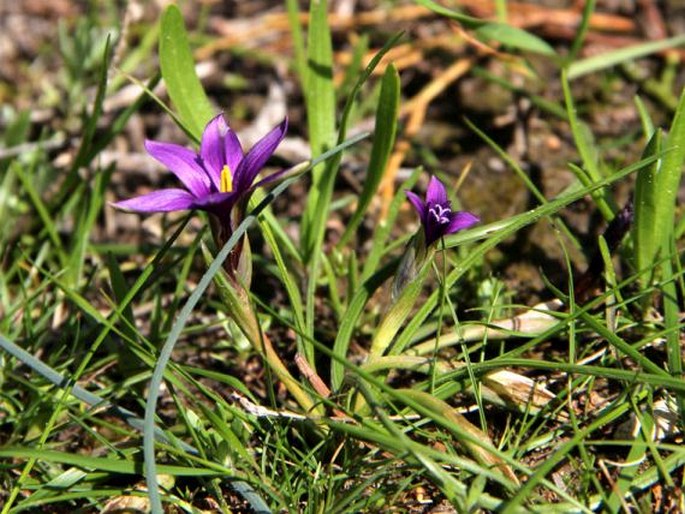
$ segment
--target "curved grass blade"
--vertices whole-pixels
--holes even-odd
[[[481,26],[475,30],[475,35],[481,40],[487,41],[491,40],[516,49],[548,56],[557,56],[555,50],[544,40],[526,31],[514,26],[503,23],[496,23],[490,22]]]
[[[568,68],[568,79],[573,80],[587,74],[594,73],[621,63],[637,59],[658,52],[676,47],[685,44],[685,35],[681,35],[658,41],[654,41],[622,48],[609,52],[597,55],[572,63]]]
[[[391,152],[394,145],[397,129],[397,119],[399,108],[399,76],[395,67],[391,63],[386,69],[382,81],[376,117],[374,137],[368,169],[362,192],[359,197],[357,207],[338,244],[338,248],[344,246],[357,229],[377,190],[385,170]]]
[[[305,95],[310,144],[313,158],[333,147],[335,139],[335,114],[336,102],[333,81],[333,55],[330,28],[328,24],[326,0],[317,0],[310,3],[309,24],[307,39],[307,67],[302,82]],[[319,218],[325,218],[330,202],[330,193],[337,170],[337,163],[332,161],[320,165],[312,169],[312,186],[308,194],[308,199],[302,219],[303,251],[305,261],[309,261],[317,252]]]
[[[654,161],[637,173],[634,196],[635,223],[632,231],[634,259],[639,276],[639,280],[643,288],[648,286],[652,283],[655,268],[653,264],[663,236],[662,232],[663,224],[656,218],[658,209],[657,204],[662,201],[658,193],[657,182],[657,177],[660,161]],[[643,153],[643,158],[655,155],[662,151],[661,131],[657,130],[652,135],[647,144]],[[645,301],[649,301],[650,297],[645,297]]]
[[[184,24],[183,18],[177,6],[172,4],[167,7],[162,16],[159,46],[159,61],[162,76],[164,80],[171,100],[178,112],[181,121],[187,131],[198,141],[205,126],[214,113],[213,109],[196,74],[194,61]]]
[[[477,18],[466,15],[450,9],[432,0],[415,0],[416,3],[438,14],[455,20],[461,23],[468,28],[477,28],[487,23],[487,22]]]
[[[134,474],[138,475],[141,473],[142,463],[120,459],[101,457],[95,457],[52,450],[16,447],[0,448],[0,457],[11,458],[21,457],[38,459],[51,462],[57,462],[78,467],[122,474]],[[208,476],[225,476],[228,470],[218,466],[214,469],[210,468],[202,468],[171,465],[159,465],[159,473],[191,477]]]
[[[584,186],[588,186],[599,181],[602,177],[599,165],[599,156],[594,141],[594,137],[588,125],[584,123],[578,118],[566,71],[562,70],[561,80],[569,123],[573,138],[582,160],[583,167],[569,165],[578,179]],[[610,222],[613,218],[616,208],[606,190],[598,189],[593,192],[592,197],[605,220]]]

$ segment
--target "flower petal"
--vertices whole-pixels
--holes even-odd
[[[149,154],[169,169],[186,187],[195,197],[202,197],[209,193],[211,183],[207,174],[198,161],[198,155],[191,150],[176,144],[145,140],[145,147]]]
[[[274,173],[273,173],[262,179],[251,187],[250,189],[255,189],[271,182],[279,178],[292,168],[286,168]]]
[[[243,152],[239,141],[234,131],[229,127],[222,113],[212,119],[207,125],[203,133],[200,148],[200,155],[216,191],[220,190],[221,173],[224,165],[228,165],[229,169],[234,173],[243,157]]]
[[[443,206],[448,203],[448,199],[446,190],[444,185],[436,176],[431,176],[426,194],[426,204],[439,204]]]
[[[460,211],[455,213],[452,219],[446,229],[444,234],[452,234],[457,232],[468,228],[472,226],[480,221],[479,217],[467,211]]]
[[[284,137],[288,126],[288,120],[286,117],[281,124],[277,126],[261,139],[249,150],[236,169],[234,175],[234,190],[241,191],[247,190],[251,186],[257,175],[276,149]]]
[[[426,205],[424,201],[416,194],[411,191],[406,190],[405,193],[408,199],[412,204],[418,213],[422,224],[425,225],[426,223]]]
[[[141,196],[110,204],[119,209],[138,212],[166,212],[190,209],[195,207],[195,197],[187,191],[180,189],[162,189]]]

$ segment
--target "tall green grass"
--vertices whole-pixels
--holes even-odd
[[[326,1],[311,1],[307,25],[301,25],[297,2],[286,2],[293,47],[293,70],[303,94],[303,124],[296,129],[311,143],[311,159],[296,165],[285,181],[254,195],[248,213],[224,247],[211,254],[206,227],[192,232],[191,216],[164,218],[161,244],[131,245],[115,240],[95,244],[116,166],[101,167],[101,153],[143,108],[159,77],[153,77],[130,107],[113,117],[103,112],[104,100],[124,83],[111,73],[111,43],[102,36],[96,68],[70,66],[71,80],[95,94],[80,120],[79,141],[68,169],[56,167],[50,153],[50,131],[31,141],[30,112],[14,112],[1,137],[6,150],[27,144],[30,150],[0,158],[0,243],[4,253],[0,270],[0,393],[2,513],[56,509],[103,510],[139,499],[144,510],[197,512],[210,504],[227,513],[243,502],[256,512],[383,512],[404,507],[422,495],[436,505],[445,500],[458,511],[538,512],[650,511],[652,487],[659,483],[675,501],[685,454],[672,438],[682,429],[685,386],[682,375],[683,216],[676,204],[685,153],[685,94],[660,130],[640,98],[635,105],[643,120],[639,157],[609,160],[573,89],[589,73],[613,74],[613,67],[682,43],[682,37],[579,59],[594,3],[584,10],[581,30],[565,60],[543,39],[507,24],[508,4],[497,1],[498,22],[480,20],[427,0],[418,3],[472,31],[475,36],[524,62],[532,53],[558,67],[560,99],[530,95],[506,75],[474,68],[472,75],[532,100],[541,117],[562,124],[577,158],[569,164],[574,183],[555,197],[547,197],[519,160],[476,121],[462,123],[503,161],[532,197],[530,206],[507,219],[489,220],[489,205],[472,207],[489,222],[441,240],[435,256],[394,298],[390,288],[413,234],[408,228],[405,191],[424,188],[427,174],[454,170],[410,169],[381,220],[374,200],[402,125],[398,118],[403,98],[401,71],[383,59],[397,42],[412,42],[412,32],[387,36],[369,65],[361,67],[361,51],[378,38],[361,41],[349,70],[338,70]],[[170,103],[152,107],[170,113],[194,145],[215,108],[195,73],[193,38],[178,8],[170,5],[150,33],[159,35],[159,63]],[[542,295],[555,306],[507,304],[517,293],[491,275],[496,252],[540,222],[560,233],[564,283],[546,282]],[[265,252],[254,257],[255,272],[275,294],[269,298],[253,292],[246,305],[297,387],[283,388],[273,358],[257,346],[240,345],[240,320],[221,293],[222,261],[245,233]],[[621,246],[605,241],[602,227],[625,209],[614,199],[618,184],[631,186],[634,221]],[[589,235],[579,235],[565,219],[566,208],[583,200],[602,221]],[[602,265],[581,296],[567,243]],[[364,163],[360,194],[343,194],[335,187],[349,155]],[[305,187],[300,218],[287,219],[277,208],[297,184]],[[336,241],[326,241],[326,222],[332,218],[344,223]],[[375,120],[374,133],[351,133],[360,116]],[[665,436],[653,437],[652,428],[664,425],[663,404],[671,421]],[[87,48],[76,45],[62,50],[85,58]],[[333,84],[337,70],[347,77],[340,89]],[[293,365],[296,351],[309,369]]]

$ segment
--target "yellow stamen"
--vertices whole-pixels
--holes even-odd
[[[232,192],[233,188],[233,183],[231,170],[227,164],[223,166],[221,171],[220,184],[221,192]]]

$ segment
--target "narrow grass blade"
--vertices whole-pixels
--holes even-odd
[[[305,98],[312,157],[316,157],[333,146],[335,139],[335,112],[336,102],[333,81],[333,59],[330,29],[328,23],[327,0],[316,0],[311,2],[307,46],[307,65],[303,87]],[[312,187],[309,192],[302,222],[302,230],[305,261],[311,260],[313,254],[319,252],[316,248],[317,232],[317,218],[325,217],[328,210],[332,186],[336,171],[331,162],[315,167],[312,171]]]
[[[548,57],[557,55],[554,49],[544,40],[522,29],[503,23],[488,22],[475,30],[475,35],[481,40],[486,41],[494,41],[512,48],[524,51],[540,54]]]
[[[655,217],[662,224],[658,228],[663,235],[661,243],[663,255],[667,255],[675,223],[675,206],[679,185],[681,180],[683,163],[685,159],[685,110],[685,90],[683,90],[664,146],[664,153],[656,180],[656,187],[659,200]]]
[[[161,73],[166,85],[170,98],[177,110],[182,124],[185,128],[198,142],[204,128],[215,113],[204,91],[195,71],[194,61],[181,13],[177,6],[172,4],[167,7],[162,16],[159,49],[159,57]]]
[[[581,20],[576,32],[571,48],[567,57],[567,62],[573,63],[576,59],[576,57],[582,48],[586,36],[590,26],[590,21],[596,5],[596,0],[587,0],[583,8]]]
[[[0,449],[0,457],[11,458],[23,457],[28,458],[34,458],[50,462],[57,462],[83,468],[125,474],[133,474],[140,475],[142,466],[140,462],[104,457],[93,457],[72,453],[41,449],[11,447]],[[159,465],[159,473],[192,477],[209,476],[224,476],[231,471],[224,468],[217,469],[166,465]]]
[[[387,67],[383,77],[376,115],[374,138],[368,170],[362,191],[358,199],[357,207],[342,236],[338,245],[339,249],[345,245],[356,231],[378,188],[385,170],[391,152],[394,145],[397,128],[397,119],[399,107],[399,76],[395,68],[392,64]]]
[[[486,21],[466,15],[448,8],[432,0],[416,0],[416,3],[425,7],[438,14],[457,21],[462,24],[467,28],[476,29],[476,34],[480,39],[491,40],[520,50],[529,51],[549,56],[557,55],[555,51],[548,43],[534,35],[516,27],[503,23],[492,22]]]
[[[108,36],[105,48],[102,63],[99,71],[98,82],[98,88],[91,112],[86,121],[84,128],[80,146],[72,166],[58,195],[55,204],[56,208],[60,207],[65,197],[73,191],[74,185],[78,182],[79,178],[78,174],[80,169],[85,166],[92,158],[91,148],[94,143],[97,124],[103,111],[103,105],[106,93],[108,76],[108,71],[111,47],[109,38]]]
[[[664,226],[662,220],[658,219],[658,205],[662,200],[659,194],[657,177],[661,160],[656,160],[637,173],[634,196],[634,209],[635,221],[632,232],[634,257],[635,265],[638,271],[642,287],[648,287],[652,282],[655,269],[653,265],[664,236],[663,232]],[[661,153],[662,149],[661,131],[657,130],[653,134],[643,152],[643,157],[649,157]],[[645,301],[649,301],[649,297],[645,297]]]
[[[72,235],[72,243],[69,249],[69,262],[67,272],[65,277],[67,284],[77,287],[81,281],[84,263],[85,263],[90,236],[103,206],[105,197],[105,191],[115,167],[111,166],[105,170],[98,170],[92,182],[92,186],[85,191],[83,197],[78,206],[80,211],[77,217],[77,222]]]
[[[594,145],[593,136],[588,126],[578,118],[566,71],[562,69],[562,75],[561,79],[568,118],[572,134],[583,164],[583,169],[571,165],[571,167],[579,181],[585,186],[597,183],[602,177],[599,166],[599,156]],[[610,221],[614,217],[615,208],[606,190],[596,190],[592,196],[598,208],[605,220]]]
[[[471,28],[476,28],[486,24],[487,22],[477,18],[466,15],[448,8],[432,0],[415,0],[416,3],[436,13],[451,19],[453,19],[461,23],[466,27]]]
[[[285,1],[293,46],[295,67],[301,83],[305,84],[306,79],[307,59],[303,33],[300,21],[300,10],[297,0],[287,0]]]
[[[40,193],[36,190],[34,181],[32,175],[36,172],[34,165],[26,172],[19,161],[13,161],[9,171],[19,178],[25,191],[34,207],[47,233],[50,240],[54,247],[54,250],[62,266],[66,267],[68,259],[56,226],[55,221],[47,206],[43,201]]]
[[[659,254],[666,259],[661,267],[664,281],[663,294],[665,325],[670,331],[667,337],[666,346],[669,370],[673,376],[680,377],[683,370],[680,337],[678,329],[680,325],[680,311],[672,261],[679,259],[674,238],[674,228],[676,224],[675,210],[678,191],[681,180],[683,164],[685,159],[685,95],[685,89],[681,94],[665,145],[665,152],[655,178],[654,196],[659,200],[654,204],[653,225],[659,239],[654,241],[656,245],[652,250],[652,263]],[[685,395],[678,394],[678,403],[682,427],[685,417]]]
[[[568,79],[573,80],[587,74],[594,73],[611,67],[621,63],[634,60],[648,55],[680,46],[685,44],[685,35],[680,35],[674,37],[658,41],[654,41],[640,44],[628,47],[619,48],[610,52],[597,55],[572,63],[568,68]]]

